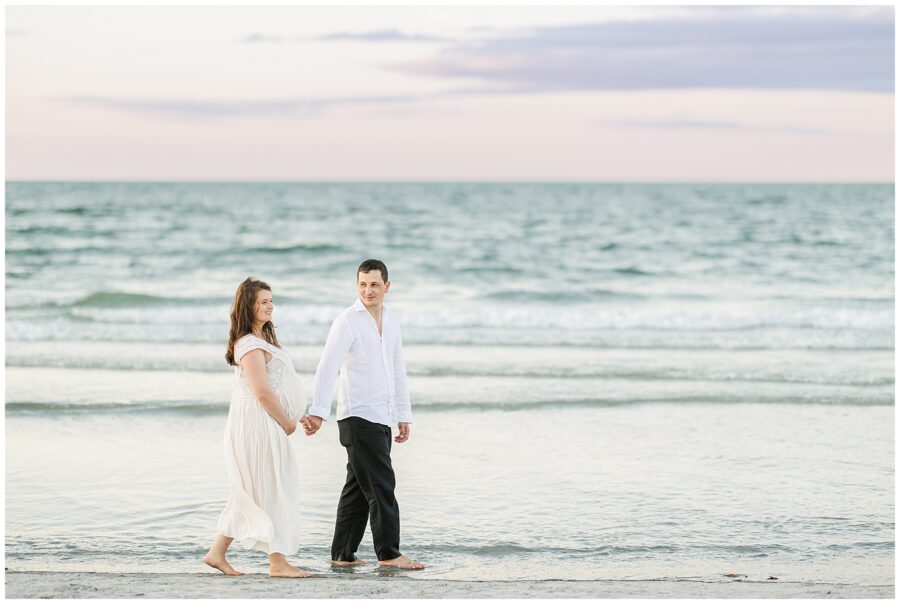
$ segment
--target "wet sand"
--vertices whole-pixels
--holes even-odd
[[[320,576],[300,580],[272,579],[262,573],[233,577],[210,573],[206,574],[31,572],[5,571],[6,598],[318,598],[673,598],[894,598],[894,585],[861,586],[842,584],[739,580],[708,582],[687,580],[471,581],[420,580],[403,573],[389,577],[357,576]]]

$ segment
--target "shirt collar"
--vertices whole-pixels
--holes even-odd
[[[360,298],[356,298],[353,308],[358,312],[363,311],[367,311],[366,307],[362,302]],[[381,306],[384,313],[386,310],[386,306],[385,305]]]

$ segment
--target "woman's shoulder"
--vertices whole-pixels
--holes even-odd
[[[263,344],[267,344],[264,340],[251,333],[248,333],[237,339],[235,343],[236,346],[246,347],[251,346]]]
[[[274,346],[265,339],[252,333],[248,333],[239,338],[238,341],[246,340],[247,341],[253,341],[265,344],[269,346]]]
[[[265,340],[253,334],[247,334],[239,338],[235,343],[235,350],[239,350],[245,353],[257,348],[270,351],[275,348]]]

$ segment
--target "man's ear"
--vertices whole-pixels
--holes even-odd
[[[385,292],[387,292],[390,288],[391,282],[389,281],[388,280],[385,284]]]

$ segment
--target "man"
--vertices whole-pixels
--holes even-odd
[[[379,260],[369,259],[360,264],[357,271],[358,300],[334,319],[316,372],[312,405],[302,423],[308,436],[316,433],[329,416],[334,382],[340,372],[337,414],[340,439],[348,454],[347,477],[340,497],[332,546],[332,561],[334,565],[347,566],[365,563],[355,555],[369,519],[379,565],[413,570],[425,568],[399,552],[399,507],[394,495],[395,477],[391,462],[391,424],[397,420],[398,434],[393,440],[399,444],[408,440],[412,415],[401,348],[401,334],[398,319],[382,304],[390,286],[386,265]]]

